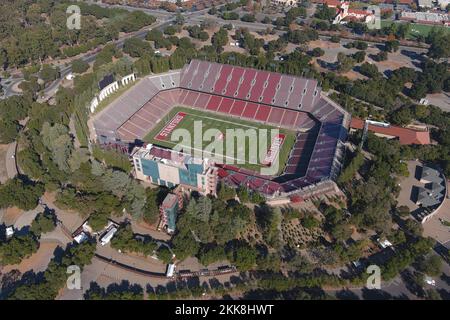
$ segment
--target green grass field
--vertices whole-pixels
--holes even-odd
[[[278,168],[274,174],[279,174],[284,168],[288,159],[289,153],[295,142],[296,133],[293,131],[253,122],[243,120],[225,116],[214,113],[183,107],[174,107],[169,113],[144,139],[144,141],[167,148],[172,148],[180,142],[183,147],[187,144],[178,140],[172,141],[176,137],[172,134],[178,129],[186,129],[189,133],[191,137],[191,141],[187,147],[191,147],[194,150],[200,150],[209,151],[218,155],[226,155],[221,162],[228,161],[225,163],[260,172],[259,171],[263,166],[261,158],[257,156],[259,143],[263,143],[264,139],[258,139],[262,128],[267,130],[267,151],[272,143],[271,130],[277,129],[280,134],[284,134],[285,138],[277,158],[275,159],[274,164],[279,159],[279,164]],[[161,131],[173,118],[178,112],[184,112],[186,115],[165,140],[156,139],[156,137]],[[247,132],[254,132],[257,136],[244,136],[241,134],[236,134],[240,139],[233,136],[231,131],[226,129],[239,130],[248,130]],[[212,141],[215,141],[223,146],[222,151],[212,148]],[[203,129],[195,137],[194,132],[195,122],[197,122],[197,127]],[[234,152],[227,152],[227,144],[231,147],[234,140]],[[209,138],[204,134],[210,132]],[[204,157],[211,158],[207,153]],[[225,136],[221,137],[220,132]],[[227,141],[227,131],[229,138]],[[252,161],[250,161],[252,155]]]
[[[406,36],[407,39],[414,40],[416,39],[418,35],[423,35],[421,36],[426,37],[433,28],[445,30],[445,31],[450,32],[450,28],[443,26],[435,25],[437,26],[423,24],[411,23],[410,28]],[[381,20],[381,27],[385,27],[397,22],[394,22],[385,20]]]

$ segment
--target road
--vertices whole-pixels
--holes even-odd
[[[6,154],[6,168],[8,180],[13,178],[18,174],[16,162],[16,155],[15,157],[17,146],[17,142],[12,142],[14,143],[9,144]]]
[[[125,40],[134,37],[144,39],[148,31],[155,28],[161,30],[173,23],[175,19],[175,14],[161,10],[133,7],[125,5],[115,5],[99,4],[103,7],[120,8],[130,11],[134,11],[138,10],[157,17],[157,22],[153,25],[132,33],[126,35],[119,39],[112,42],[119,48],[122,48]],[[255,32],[265,30],[273,25],[256,22],[252,23],[238,20],[234,21],[227,21],[215,16],[205,15],[209,9],[202,9],[204,10],[186,12],[182,14],[187,24],[200,24],[206,17],[220,25],[228,24],[232,24],[236,27],[243,27]],[[60,69],[60,78],[56,80],[43,91],[46,98],[56,93],[57,89],[61,82],[71,71],[71,66],[65,66]],[[23,80],[23,78],[13,78],[3,80],[2,84],[4,88],[4,98],[14,95],[21,94],[13,89],[15,85]],[[94,62],[98,52],[91,52],[81,56],[81,59],[89,63]],[[412,47],[400,46],[400,49],[412,51],[419,54],[427,52],[427,49]],[[341,44],[345,44],[354,40],[349,39],[341,39]],[[328,40],[329,36],[320,35],[319,39]],[[276,34],[282,35],[285,31],[275,30]],[[383,44],[381,43],[373,43],[376,44]],[[6,84],[7,80],[10,83]]]
[[[149,30],[154,29],[163,30],[168,26],[172,24],[175,19],[174,14],[160,10],[154,10],[142,8],[135,8],[127,6],[116,6],[118,5],[109,7],[120,7],[131,11],[140,10],[157,17],[157,22],[152,25],[135,32],[130,33],[117,40],[111,42],[119,48],[122,48],[125,41],[130,38],[136,37],[142,39],[144,39]],[[49,97],[55,94],[61,82],[67,75],[71,73],[71,66],[64,66],[60,68],[60,78],[56,80],[44,89],[44,96]],[[23,80],[23,77],[16,78],[4,79],[2,84],[4,88],[4,98],[20,94],[20,92],[14,91],[14,86]],[[79,58],[88,63],[94,62],[98,52],[90,52],[78,57]],[[208,9],[186,13],[182,15],[187,19],[205,14]],[[102,6],[108,7],[106,4]],[[7,85],[6,82],[10,82]]]

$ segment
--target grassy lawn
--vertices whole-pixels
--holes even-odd
[[[413,40],[417,39],[416,38],[419,34],[425,37],[428,35],[428,34],[433,28],[438,29],[442,29],[448,32],[450,32],[450,28],[443,26],[439,26],[427,25],[423,24],[411,23],[410,28],[407,35],[407,39]],[[381,27],[389,26],[390,24],[395,23],[399,23],[385,20],[381,20]]]
[[[259,150],[258,145],[264,143],[262,139],[258,139],[259,135],[264,132],[259,130],[267,129],[266,141],[268,150],[272,142],[271,130],[275,129],[279,130],[279,134],[284,134],[285,138],[278,156],[273,163],[279,160],[279,166],[276,174],[280,173],[283,169],[288,159],[289,153],[295,142],[295,132],[293,131],[225,116],[214,113],[183,107],[175,107],[144,139],[144,141],[164,147],[172,148],[180,142],[181,145],[198,150],[210,151],[220,157],[224,154],[223,161],[216,162],[223,162],[259,172],[259,169],[266,166],[261,162],[264,160],[257,156]],[[156,137],[166,125],[179,111],[187,114],[165,140],[156,139]],[[191,141],[186,142],[175,138],[172,133],[178,129],[186,129],[189,133],[191,137]],[[202,130],[195,137],[194,130],[195,124]],[[243,130],[241,134],[231,135],[234,133],[229,130]],[[255,136],[242,135],[243,131],[247,133],[254,132]],[[215,146],[220,145],[219,149],[214,149],[212,145],[213,141]],[[234,150],[227,152],[227,145]],[[204,157],[212,158],[208,153]],[[231,137],[227,140],[227,136]]]

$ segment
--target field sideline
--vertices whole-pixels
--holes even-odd
[[[184,107],[174,107],[160,122],[154,129],[144,137],[144,141],[150,143],[164,147],[173,148],[178,142],[171,141],[172,131],[169,135],[167,139],[158,139],[157,137],[166,126],[177,114],[182,113],[186,114],[182,120],[178,123],[174,129],[186,129],[194,140],[194,122],[201,121],[203,136],[208,129],[217,129],[219,133],[208,141],[202,140],[201,150],[209,150],[215,152],[207,147],[214,141],[222,141],[223,148],[223,152],[217,154],[223,154],[227,155],[226,148],[227,139],[226,135],[227,129],[244,130],[252,130],[259,134],[259,130],[263,129],[267,129],[267,150],[269,149],[272,142],[271,130],[277,129],[279,134],[285,135],[285,137],[278,156],[275,161],[279,160],[279,166],[276,174],[280,174],[283,170],[287,162],[291,150],[295,142],[296,133],[294,131],[263,124],[256,122],[252,122],[222,115],[206,111]],[[245,136],[245,146],[237,145],[237,139],[233,137],[234,143],[234,147],[233,157],[227,157],[227,160],[234,162],[229,164],[252,170],[258,171],[264,166],[259,158],[257,162],[249,162],[250,156],[249,152],[255,150],[250,148],[250,138]],[[201,144],[199,142],[193,141],[190,147],[194,149]],[[241,156],[238,156],[238,150]]]
[[[426,37],[433,28],[437,29],[441,29],[445,31],[446,32],[450,32],[450,28],[442,25],[431,25],[415,23],[410,23],[410,28],[406,36],[406,38],[411,40],[415,40],[419,34],[425,37]],[[381,27],[386,27],[393,23],[402,23],[400,22],[396,22],[384,20],[382,20],[381,23]]]

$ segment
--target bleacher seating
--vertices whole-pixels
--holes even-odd
[[[278,177],[263,177],[254,172],[232,167],[223,168],[229,173],[224,180],[228,183],[238,186],[244,184],[250,188],[268,194],[279,192],[291,192],[330,177],[340,167],[340,144],[346,137],[346,129],[349,121],[343,109],[321,94],[320,88],[316,80],[252,69],[197,60],[193,60],[180,71],[146,77],[115,101],[97,116],[94,122],[97,134],[114,137],[126,141],[141,139],[175,106],[182,105],[252,121],[256,121],[297,131],[297,137],[282,175]]]

